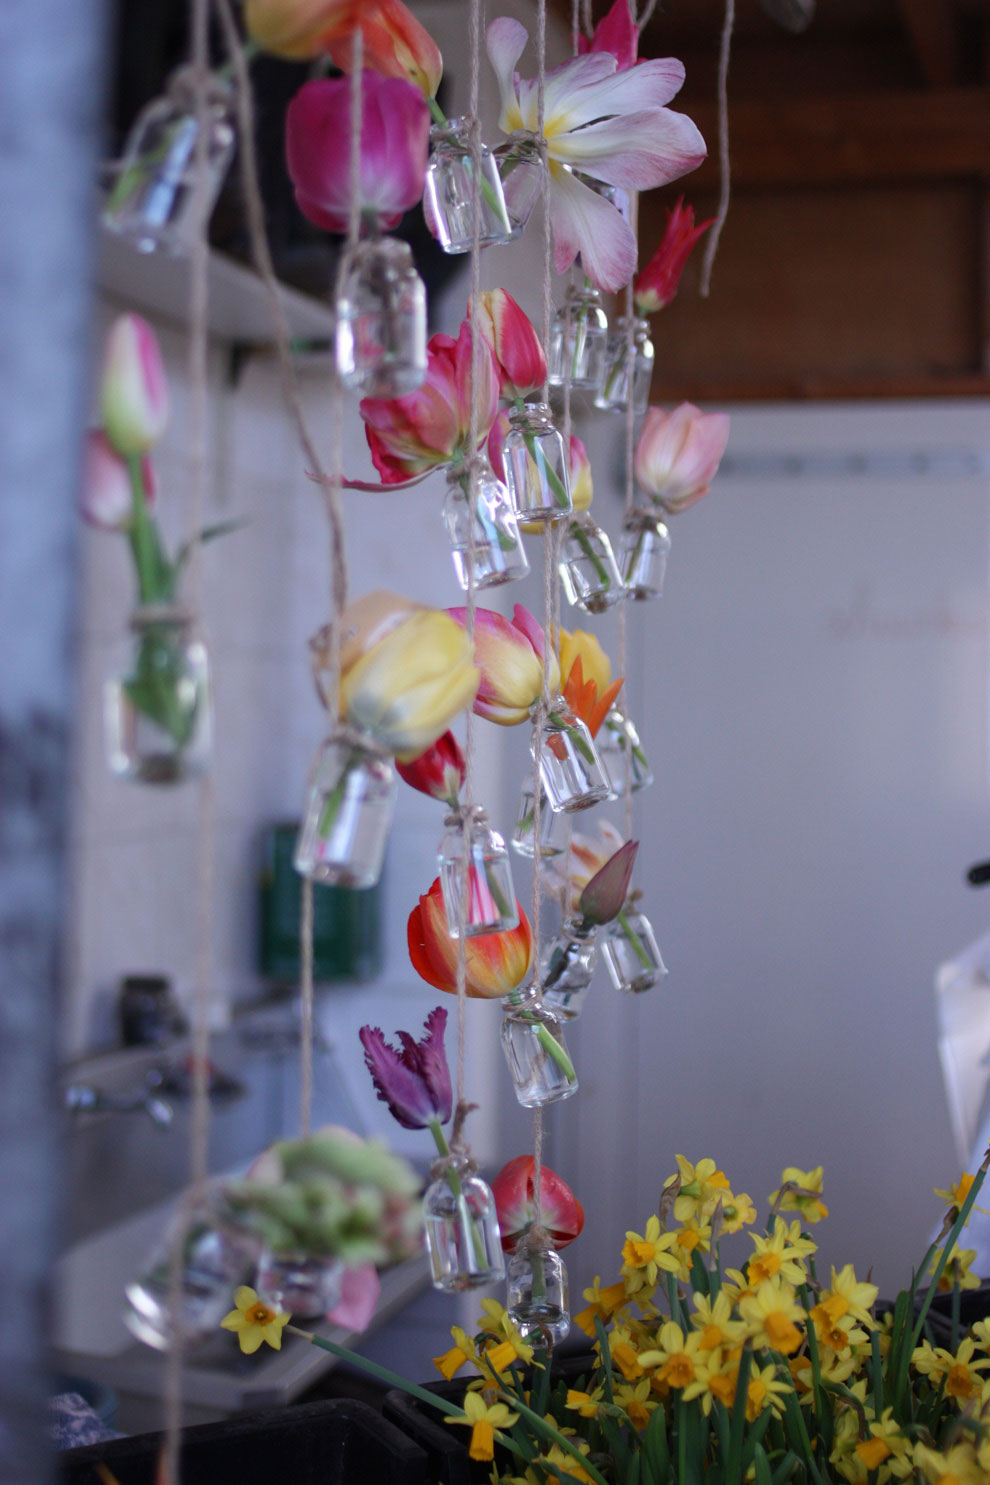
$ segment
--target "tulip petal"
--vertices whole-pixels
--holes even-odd
[[[699,130],[688,116],[668,109],[655,109],[601,120],[557,137],[554,141],[554,158],[609,184],[629,190],[648,190],[667,183],[696,168],[706,158],[707,150]]]
[[[486,45],[488,57],[496,77],[501,103],[500,129],[509,134],[521,126],[515,88],[514,69],[525,48],[528,38],[528,33],[521,23],[509,17],[500,17],[490,24],[486,33]]]
[[[617,293],[635,271],[637,247],[635,237],[629,225],[615,207],[560,167],[551,165],[550,210],[554,238],[555,264],[558,273],[564,273],[580,254],[583,271],[595,285],[606,292]]]
[[[606,51],[615,56],[620,71],[631,68],[637,60],[639,37],[639,29],[632,12],[629,0],[616,0],[610,9],[595,28],[590,47],[590,51]]]
[[[596,54],[590,53],[565,66],[575,67],[574,78],[575,86],[570,84],[564,108],[565,121],[562,126],[573,131],[610,115],[658,109],[668,104],[682,87],[685,76],[684,65],[676,58],[651,59],[625,71],[616,70],[614,57],[610,69],[597,77],[582,77],[577,73],[576,62],[587,64]],[[548,104],[545,109],[547,116],[552,114]]]
[[[638,848],[638,842],[628,841],[596,873],[583,889],[578,904],[579,912],[586,922],[601,926],[613,920],[621,910],[626,898]]]
[[[355,1267],[345,1268],[341,1281],[340,1297],[326,1317],[329,1322],[351,1332],[360,1333],[367,1329],[373,1317],[381,1291],[381,1285],[375,1264],[365,1264]]]
[[[373,1081],[378,1099],[387,1104],[393,1116],[401,1126],[409,1129],[424,1128],[436,1112],[429,1090],[423,1080],[386,1041],[380,1028],[365,1026],[358,1033],[364,1049],[364,1060]]]

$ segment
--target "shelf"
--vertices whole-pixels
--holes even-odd
[[[143,254],[101,224],[97,246],[96,288],[121,306],[179,325],[187,325],[190,294],[190,260],[159,253]],[[208,283],[208,322],[211,335],[220,340],[266,346],[274,340],[268,295],[261,278],[248,267],[211,250]],[[325,340],[331,335],[332,317],[328,305],[287,287],[279,288],[292,339]]]

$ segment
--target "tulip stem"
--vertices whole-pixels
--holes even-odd
[[[571,1060],[565,1048],[556,1040],[547,1026],[538,1021],[517,991],[507,997],[510,1003],[521,1010],[521,1019],[528,1024],[536,1027],[536,1036],[542,1048],[560,1068],[569,1082],[577,1082],[577,1076]]]
[[[579,545],[590,562],[603,587],[604,591],[608,591],[611,587],[611,580],[604,564],[594,551],[589,538],[581,522],[573,520],[569,527],[568,533]]]
[[[465,1241],[465,1247],[472,1250],[474,1263],[478,1271],[489,1267],[486,1249],[482,1236],[478,1230],[476,1222],[469,1210],[463,1190],[460,1174],[452,1164],[448,1164],[445,1171],[445,1178],[457,1203]],[[440,1155],[445,1158],[450,1155],[450,1148],[438,1119],[431,1119],[428,1124]]]
[[[435,123],[443,127],[447,125],[448,121],[446,116],[437,101],[435,97],[427,95],[425,100]]]
[[[541,448],[537,449],[532,432],[528,427],[524,427],[523,434],[529,456],[538,478],[548,486],[556,503],[562,511],[567,512],[573,508],[570,493],[547,460]],[[522,399],[516,399],[516,408],[521,413],[525,413],[525,404]],[[522,519],[527,515],[524,511]]]
[[[552,710],[548,713],[549,720],[561,731],[567,734],[575,748],[586,762],[593,764],[596,760],[594,747],[581,736],[579,731],[572,723],[568,723],[559,712]]]
[[[643,967],[649,971],[655,968],[652,960],[643,947],[638,935],[629,922],[625,909],[620,909],[616,916],[633,951]]]

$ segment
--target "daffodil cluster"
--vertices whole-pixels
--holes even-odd
[[[492,1461],[491,1480],[513,1485],[575,1480],[601,1485],[680,1485],[689,1481],[869,1485],[905,1480],[941,1485],[973,1485],[990,1480],[990,1318],[966,1329],[959,1322],[958,1293],[978,1282],[970,1272],[972,1252],[955,1246],[988,1166],[937,1194],[950,1201],[942,1241],[932,1245],[909,1288],[890,1307],[878,1302],[877,1286],[857,1276],[852,1264],[821,1270],[809,1227],[826,1217],[822,1170],[784,1169],[763,1233],[754,1230],[756,1207],[709,1158],[694,1164],[678,1155],[678,1171],[665,1182],[659,1207],[640,1231],[627,1231],[617,1282],[588,1287],[576,1322],[593,1343],[593,1363],[552,1380],[546,1350],[525,1342],[502,1307],[487,1300],[475,1337],[455,1328],[453,1347],[435,1362],[445,1379],[472,1367],[461,1423],[471,1426],[471,1457]],[[723,1266],[720,1243],[728,1232],[747,1247],[739,1268]],[[954,1321],[941,1314],[936,1331],[929,1309],[932,1298],[947,1289]]]

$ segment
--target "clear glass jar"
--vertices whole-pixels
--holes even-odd
[[[138,607],[130,621],[131,635],[126,661],[106,683],[104,695],[104,718],[108,764],[112,774],[147,784],[172,784],[203,774],[209,766],[212,743],[212,711],[209,658],[204,641],[194,633],[193,616],[183,608],[168,603]]]
[[[502,454],[506,484],[520,522],[552,523],[566,518],[572,511],[568,463],[562,437],[552,421],[549,407],[543,402],[531,402],[509,412],[509,429],[503,443]]]
[[[619,561],[627,597],[635,601],[644,601],[661,596],[671,542],[669,531],[664,522],[649,512],[634,511],[625,519],[620,544]]]
[[[337,370],[344,385],[370,397],[391,398],[410,393],[422,384],[427,369],[426,289],[414,265],[409,244],[392,237],[375,237],[359,241],[349,253],[342,270],[336,306],[335,351]]]
[[[424,216],[429,230],[448,254],[470,252],[473,246],[474,218],[474,163],[471,144],[472,120],[467,115],[449,119],[446,124],[434,124],[431,130],[431,152],[427,169],[423,201]],[[486,247],[512,241],[523,229],[514,227],[508,215],[497,161],[488,147],[482,143],[479,149],[479,246]]]
[[[276,1253],[265,1247],[259,1259],[254,1285],[260,1298],[280,1310],[288,1311],[296,1319],[325,1318],[340,1300],[345,1266],[339,1258],[298,1252]]]
[[[541,858],[547,859],[561,855],[567,850],[567,821],[564,815],[552,810],[545,795],[541,793],[539,854]],[[512,838],[512,848],[520,855],[532,860],[536,856],[534,792],[532,782],[528,781],[523,784],[517,818]]]
[[[604,612],[624,596],[625,591],[609,536],[587,512],[574,515],[569,524],[560,550],[559,573],[566,597],[572,606],[594,615]]]
[[[485,1182],[471,1172],[466,1157],[454,1156],[445,1173],[428,1187],[423,1199],[424,1239],[434,1287],[447,1292],[459,1292],[487,1285],[500,1279],[505,1272],[500,1233],[493,1194]]]
[[[597,965],[596,927],[575,916],[565,919],[555,937],[546,948],[541,965],[542,1001],[561,1020],[575,1019],[580,1013]]]
[[[294,869],[316,882],[359,889],[375,885],[380,877],[396,793],[396,777],[393,761],[369,737],[341,727],[322,743],[310,776],[305,809],[293,856]]]
[[[486,460],[479,465],[476,489],[472,492],[469,473],[464,467],[449,471],[443,517],[451,545],[453,562],[460,586],[467,592],[470,582],[470,566],[473,558],[474,587],[482,589],[521,579],[530,571],[514,508],[506,488],[496,477]]]
[[[515,237],[525,229],[542,189],[544,166],[535,136],[524,130],[512,134],[493,151],[501,183],[506,210]]]
[[[233,153],[235,138],[231,84],[216,76],[210,77],[206,118],[205,183],[196,183],[198,120],[193,70],[185,66],[169,78],[164,95],[153,100],[141,111],[130,131],[102,217],[104,224],[141,252],[184,253],[205,230]]]
[[[629,332],[630,319],[621,317],[608,338],[605,368],[601,385],[595,400],[595,406],[605,410],[624,411],[628,408],[630,381]],[[632,319],[632,381],[634,412],[642,416],[647,410],[655,356],[648,321],[639,317]]]
[[[640,741],[636,727],[630,718],[613,706],[606,715],[595,741],[611,782],[613,795],[620,798],[626,794],[627,779],[633,793],[654,783],[654,776]]]
[[[539,720],[542,708],[537,710],[536,726],[541,728],[542,745],[538,750],[535,733],[530,746],[534,759],[538,758],[540,775],[546,799],[553,811],[571,813],[585,809],[609,797],[611,788],[593,740],[586,725],[569,707],[563,696],[559,695],[552,700],[550,708],[543,720]]]
[[[600,291],[589,284],[582,287],[568,286],[564,305],[556,311],[551,327],[548,361],[548,380],[551,385],[562,385],[567,379],[574,389],[598,390],[604,376],[608,330],[608,318],[602,305]]]
[[[510,1256],[507,1267],[507,1292],[506,1309],[525,1340],[532,1345],[545,1344],[551,1349],[565,1340],[570,1330],[569,1293],[566,1269],[558,1253],[551,1249],[535,1253],[518,1250]]]
[[[238,1285],[249,1282],[258,1258],[258,1247],[250,1236],[221,1220],[215,1205],[208,1201],[176,1219],[137,1277],[125,1285],[124,1323],[138,1339],[157,1350],[168,1350],[176,1340],[186,1344],[213,1337],[223,1316],[233,1307],[233,1294]],[[178,1246],[182,1257],[177,1312],[172,1310],[172,1278],[173,1254]]]
[[[476,804],[463,814],[452,814],[445,822],[447,828],[438,853],[441,888],[450,937],[460,937],[460,924],[463,917],[466,937],[509,931],[518,925],[519,916],[509,856],[502,837],[491,828],[486,811]]]
[[[648,918],[642,913],[626,908],[604,928],[600,942],[601,952],[615,989],[638,994],[653,988],[667,973]]]
[[[567,1050],[561,1025],[555,1014],[544,1007],[534,986],[528,986],[503,999],[504,1015],[501,1030],[501,1040],[519,1103],[526,1108],[541,1107],[571,1097],[578,1090],[578,1079]]]

